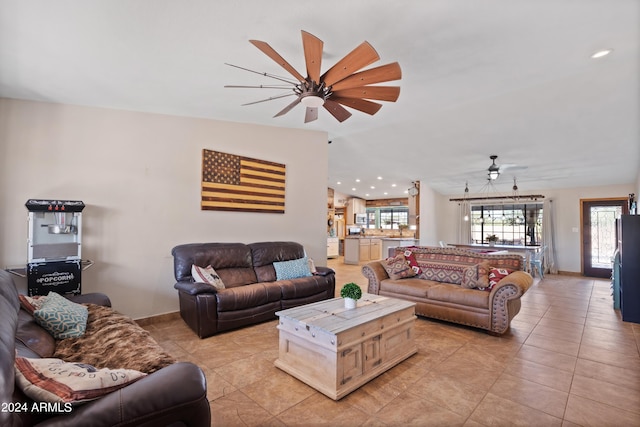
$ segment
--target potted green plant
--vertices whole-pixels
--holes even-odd
[[[486,239],[489,243],[490,246],[494,246],[498,240],[498,238],[495,234],[491,234],[486,237]]]
[[[356,301],[362,297],[362,291],[360,287],[355,283],[351,282],[344,285],[340,292],[341,297],[345,299],[345,308],[351,309],[356,307]]]

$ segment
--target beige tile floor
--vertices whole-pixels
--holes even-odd
[[[276,320],[200,340],[179,318],[145,326],[165,349],[178,359],[197,363],[206,373],[213,426],[590,426],[640,426],[640,325],[622,322],[618,311],[613,311],[608,281],[568,276],[549,275],[537,282],[522,299],[522,309],[513,321],[511,330],[499,338],[477,330],[422,318],[416,321],[417,354],[337,402],[274,367],[278,352]],[[359,266],[347,266],[337,259],[328,262],[337,272],[337,290],[342,284],[352,281],[367,287]]]

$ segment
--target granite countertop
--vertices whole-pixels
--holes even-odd
[[[418,240],[413,237],[381,237],[382,240],[391,240],[395,241],[406,240]]]
[[[349,235],[351,236],[345,236],[345,238],[350,239],[360,239],[364,238],[371,239],[390,240],[394,241],[407,240],[418,240],[412,237],[393,237],[377,236],[373,236],[369,235],[367,236]]]

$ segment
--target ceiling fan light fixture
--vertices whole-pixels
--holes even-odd
[[[491,155],[490,158],[492,160],[492,164],[488,169],[488,175],[490,180],[495,180],[499,177],[500,173],[499,170],[499,166],[495,164],[495,160],[496,160],[498,156],[496,155]]]
[[[304,106],[312,108],[316,108],[320,107],[325,104],[323,103],[325,102],[324,98],[318,95],[314,94],[302,94],[301,97],[300,101]]]

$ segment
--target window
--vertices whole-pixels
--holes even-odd
[[[486,239],[489,235],[496,235],[498,239],[497,244],[503,245],[536,246],[540,244],[542,237],[543,204],[538,202],[529,203],[486,205],[471,205],[471,235],[474,243],[488,243]]]
[[[400,224],[408,225],[409,221],[409,211],[408,207],[385,207],[383,208],[367,208],[367,223],[366,228],[394,229],[398,229]]]

